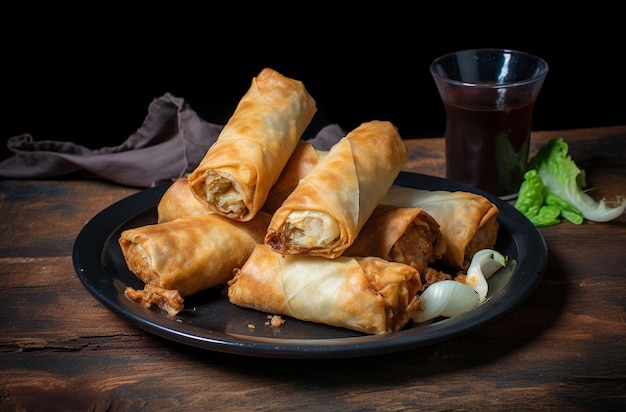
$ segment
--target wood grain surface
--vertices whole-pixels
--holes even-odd
[[[83,287],[72,265],[72,250],[75,237],[90,218],[109,205],[138,191],[91,178],[46,180],[0,180],[0,315],[0,411],[119,411],[226,410],[230,411],[273,410],[557,410],[561,411],[622,410],[626,405],[626,215],[605,223],[586,222],[579,226],[567,223],[541,229],[550,253],[546,273],[535,292],[508,316],[475,332],[419,349],[372,357],[325,360],[284,360],[235,356],[176,344],[138,329],[108,310]],[[533,152],[550,138],[560,136],[568,142],[573,159],[585,170],[594,197],[626,195],[626,126],[533,133]],[[442,138],[406,140],[411,154],[405,170],[443,177],[443,142]]]

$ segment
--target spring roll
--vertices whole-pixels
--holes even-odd
[[[408,158],[408,151],[395,126],[388,121],[373,121],[364,123],[349,133],[332,147],[307,175],[302,178],[297,186],[274,213],[264,242],[275,251],[284,254],[301,254],[331,258],[339,256],[353,243],[361,229],[389,188]]]
[[[312,145],[305,141],[300,141],[276,182],[270,190],[266,202],[261,210],[272,215],[297,185],[300,179],[306,175],[326,152],[314,149]],[[187,178],[179,178],[174,181],[166,191],[157,205],[158,223],[162,223],[179,217],[212,213],[206,204],[198,200],[192,192]]]
[[[157,223],[163,223],[181,217],[206,214],[211,213],[206,204],[199,201],[192,192],[189,184],[187,178],[177,178],[165,192],[157,205]]]
[[[345,328],[369,334],[382,334],[397,331],[404,327],[420,303],[416,294],[421,286],[419,274],[410,266],[374,257],[338,257],[334,259],[313,256],[291,255],[284,256],[274,251],[267,245],[257,245],[244,266],[235,270],[235,275],[228,283],[228,296],[231,303],[271,314],[283,315],[302,320]]]
[[[441,260],[445,264],[451,268],[463,270],[467,269],[475,252],[482,249],[494,247],[499,229],[497,218],[499,211],[496,205],[483,196],[469,192],[457,191],[453,192],[443,191],[432,191],[396,186],[392,186],[381,203],[404,207],[417,207],[421,208],[431,215],[439,223],[441,232],[445,242],[446,248]]]
[[[288,78],[270,68],[264,68],[253,81],[250,88],[240,101],[233,114],[225,125],[214,144],[210,147],[198,166],[188,177],[193,194],[202,202],[206,203],[212,211],[236,220],[245,221],[252,219],[265,203],[269,191],[276,181],[316,111],[315,101],[306,90],[302,82]]]
[[[375,256],[391,261],[403,263],[413,267],[419,271],[423,283],[427,267],[441,259],[446,247],[437,221],[429,214],[421,208],[403,208],[390,205],[378,205],[361,230],[355,241],[342,255],[347,256]]]
[[[118,241],[128,268],[132,272],[145,283],[169,290],[177,290],[181,296],[185,297],[212,287],[224,284],[232,277],[234,268],[241,267],[257,244],[262,243],[271,215],[261,212],[250,222],[241,222],[229,219],[218,214],[211,214],[183,217],[163,223],[147,225],[122,231]]]

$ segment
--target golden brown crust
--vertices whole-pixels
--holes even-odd
[[[316,110],[315,102],[300,81],[288,78],[270,68],[265,68],[252,81],[250,88],[240,101],[233,114],[222,130],[216,142],[210,147],[198,166],[188,177],[192,192],[202,202],[206,203],[210,210],[236,220],[245,221],[250,220],[261,208],[265,202],[268,194],[297,145],[302,134],[310,122]]]
[[[362,257],[356,258],[369,280],[370,286],[383,300],[387,316],[385,333],[397,331],[401,329],[407,324],[415,310],[419,307],[419,299],[416,294],[421,288],[421,281],[419,273],[413,268],[402,263],[392,262],[374,257]]]
[[[408,158],[408,151],[396,128],[392,123],[384,121],[370,121],[362,124],[333,146],[330,150],[299,183],[274,214],[265,240],[275,251],[286,254],[302,254],[332,258],[339,256],[353,243],[357,235],[391,185]]]
[[[421,287],[420,275],[410,266],[374,257],[357,258],[341,257],[332,260],[321,257],[290,255],[284,256],[271,250],[268,245],[258,245],[243,267],[235,271],[235,277],[228,282],[228,297],[233,304],[254,309],[271,314],[286,315],[297,319],[342,327],[370,334],[380,334],[396,331],[404,327],[419,304],[416,293]]]
[[[177,290],[185,297],[217,285],[224,284],[233,276],[232,271],[243,264],[257,244],[262,242],[270,217],[267,213],[261,212],[250,222],[239,222],[214,214],[183,217],[168,222],[144,226],[123,231],[119,239],[119,243],[129,270],[144,282],[166,289]]]
[[[201,215],[210,213],[208,207],[197,199],[192,192],[188,182],[187,178],[179,178],[173,182],[163,195],[157,206],[157,212],[158,218],[157,223],[163,223],[181,217],[196,215]]]
[[[442,257],[442,262],[454,269],[466,270],[469,266],[474,253],[481,249],[495,247],[499,225],[497,218],[499,211],[496,205],[483,196],[469,192],[457,191],[453,192],[441,191],[431,191],[394,186],[389,191],[382,202],[404,207],[420,207],[433,216],[440,226],[440,230],[446,244],[446,250]]]

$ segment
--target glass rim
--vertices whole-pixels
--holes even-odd
[[[459,50],[444,54],[433,60],[429,66],[429,70],[432,76],[448,84],[457,86],[495,89],[500,88],[521,86],[536,82],[545,78],[549,70],[549,65],[544,59],[536,55],[526,52],[518,50],[505,48],[476,48],[472,49],[467,49]],[[457,80],[442,76],[434,68],[443,60],[452,56],[462,54],[483,53],[488,52],[506,53],[524,56],[538,61],[539,65],[545,68],[533,76],[522,80],[497,83],[491,82],[469,82]]]

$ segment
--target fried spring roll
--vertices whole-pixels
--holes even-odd
[[[185,297],[218,285],[225,284],[233,275],[233,269],[241,267],[257,244],[262,242],[271,216],[261,211],[254,219],[248,222],[235,221],[216,214],[211,214],[182,217],[165,223],[155,224],[124,230],[118,241],[129,270],[145,283],[169,290],[178,290],[181,296]]]
[[[307,174],[327,152],[318,150],[305,141],[300,141],[276,182],[269,192],[267,200],[261,210],[271,214],[277,209],[298,184],[299,180]],[[158,218],[158,223],[173,220],[179,217],[212,213],[206,204],[198,200],[192,192],[187,178],[179,178],[173,182],[163,195],[157,206]]]
[[[286,315],[300,320],[326,324],[372,334],[382,334],[399,330],[404,327],[420,303],[416,294],[421,286],[419,274],[410,266],[374,257],[340,257],[333,259],[312,256],[292,255],[284,256],[271,250],[268,245],[258,245],[242,268],[235,270],[235,276],[228,283],[228,296],[231,303],[271,314]]]
[[[336,143],[300,181],[274,214],[264,242],[275,251],[285,254],[301,254],[331,258],[339,256],[353,243],[361,229],[389,188],[408,158],[408,151],[395,126],[388,121],[370,121],[362,124]]]
[[[265,68],[253,80],[250,88],[240,101],[234,112],[220,133],[216,142],[210,147],[198,166],[188,177],[193,194],[202,202],[206,203],[212,211],[236,220],[245,221],[252,219],[265,203],[269,191],[276,181],[316,111],[315,101],[306,90],[302,82],[288,78],[270,68]]]
[[[394,205],[402,207],[417,207],[421,208],[431,215],[439,223],[441,232],[446,245],[446,249],[442,257],[442,262],[454,269],[466,270],[469,266],[474,253],[484,248],[493,248],[497,239],[499,225],[497,218],[499,211],[496,205],[483,196],[469,192],[457,191],[453,192],[443,191],[430,191],[396,186],[392,186],[381,203]]]
[[[374,211],[361,230],[354,243],[344,252],[342,256],[376,256],[391,261],[403,263],[411,266],[418,270],[424,282],[427,267],[442,257],[446,247],[437,221],[429,214],[421,208],[403,208],[390,205],[379,205]]]

